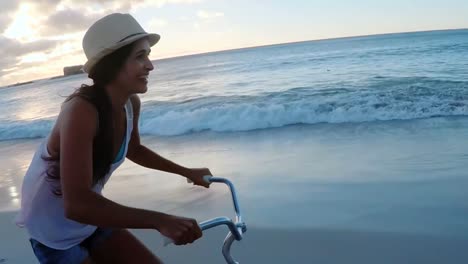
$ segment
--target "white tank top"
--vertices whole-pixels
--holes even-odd
[[[48,168],[48,163],[41,158],[50,156],[47,150],[48,136],[39,147],[35,154],[23,180],[22,189],[21,208],[15,220],[16,224],[21,227],[25,227],[29,233],[30,237],[51,248],[63,250],[70,248],[80,243],[94,232],[98,227],[77,222],[66,218],[64,210],[64,205],[62,197],[54,194],[51,188],[51,182],[47,178],[46,172]],[[93,187],[93,191],[100,194],[105,184],[108,180],[113,172],[124,162],[133,128],[133,108],[129,99],[125,106],[127,128],[126,131],[124,153],[120,159],[111,164],[110,170],[101,184],[97,184]]]

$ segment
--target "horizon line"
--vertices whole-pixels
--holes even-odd
[[[216,53],[220,53],[224,52],[242,50],[247,49],[251,49],[264,47],[286,45],[300,43],[320,41],[334,40],[345,39],[378,36],[390,35],[399,34],[424,33],[442,31],[451,31],[464,30],[468,30],[468,26],[467,28],[450,28],[444,29],[422,30],[409,31],[397,32],[391,32],[381,33],[362,35],[357,35],[337,37],[323,38],[303,40],[286,42],[266,44],[263,44],[255,46],[249,46],[236,48],[232,48],[223,50],[217,50],[204,52],[196,53],[181,55],[160,58],[152,60],[153,61],[169,60],[170,59],[186,57]]]
[[[324,38],[312,39],[295,41],[276,43],[267,44],[263,44],[255,46],[250,46],[235,48],[195,53],[174,56],[158,58],[151,60],[154,61],[162,61],[181,58],[211,54],[251,49],[267,47],[286,45],[301,43],[309,42],[335,40],[344,39],[359,38],[376,36],[393,35],[400,34],[423,33],[442,31],[449,31],[468,30],[468,26],[467,28],[450,28],[444,29],[422,30],[409,31],[397,32],[391,32],[371,34],[357,35],[336,37]],[[1,86],[0,88],[9,88],[19,86],[37,81],[55,78],[66,77],[65,75],[53,75],[39,79],[30,80],[22,82],[13,83]],[[69,66],[62,66],[65,67],[71,67]],[[70,65],[75,66],[77,65]]]

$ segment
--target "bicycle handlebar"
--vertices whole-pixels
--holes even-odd
[[[235,222],[227,217],[219,217],[207,220],[199,223],[201,229],[205,230],[221,225],[226,225],[230,231],[226,237],[223,244],[222,252],[225,259],[228,264],[238,264],[238,262],[234,261],[230,253],[230,249],[232,244],[234,240],[240,241],[243,237],[243,235],[247,230],[246,224],[242,221],[242,217],[236,193],[234,186],[230,180],[224,178],[214,177],[210,175],[207,175],[202,178],[208,183],[212,183],[215,182],[220,183],[224,183],[228,186],[230,190],[234,208],[236,214],[236,218]],[[172,243],[172,242],[169,238],[165,238],[164,245]],[[188,182],[191,183],[191,181],[187,179]]]

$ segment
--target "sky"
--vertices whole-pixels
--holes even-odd
[[[388,33],[449,29],[468,28],[468,1],[462,0],[288,0],[117,0],[0,0],[0,86],[61,75],[65,66],[80,65],[87,61],[82,49],[82,38],[88,27],[96,20],[108,14],[116,12],[132,14],[147,32],[153,32],[161,35],[161,40],[152,50],[151,59],[163,58],[230,49],[309,40]]]

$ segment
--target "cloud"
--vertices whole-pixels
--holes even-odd
[[[210,20],[221,17],[224,17],[224,13],[220,12],[210,12],[202,10],[201,10],[197,12],[197,16],[202,19],[206,20]]]
[[[44,40],[28,43],[22,43],[16,40],[7,38],[0,36],[0,47],[2,47],[0,50],[0,56],[3,60],[0,60],[0,76],[8,73],[8,69],[16,67],[21,62],[21,57],[31,53],[35,53],[42,52],[46,53],[51,51],[57,44],[57,41]]]
[[[122,0],[118,1],[106,0],[83,0],[79,1],[73,0],[62,0],[58,6],[58,10],[63,10],[70,9],[78,11],[88,15],[91,14],[102,14],[112,12],[128,12],[131,8],[133,4],[138,5],[145,1],[140,0],[136,0],[126,1]]]
[[[147,29],[147,31],[155,31],[162,28],[166,27],[168,25],[168,21],[164,19],[158,18],[153,18],[153,19],[149,21]]]
[[[3,1],[0,1],[0,32],[4,32],[13,22],[18,20],[18,12],[20,12],[22,32],[27,28],[30,32],[25,36],[17,36],[16,32],[18,27],[13,28],[15,32],[7,36],[21,39],[24,41],[36,40],[37,38],[46,37],[56,34],[72,33],[86,29],[96,20],[105,15],[114,12],[128,13],[143,8],[155,7],[159,8],[169,4],[193,4],[203,2],[203,0],[82,0],[78,1],[72,0],[13,0]],[[165,25],[160,21],[152,25],[160,28]]]
[[[56,46],[57,42],[49,40],[42,40],[34,42],[26,43],[22,43],[16,40],[7,38],[0,36],[0,47],[1,45],[0,54],[2,55],[21,56],[30,53],[50,50]]]
[[[81,49],[81,39],[86,29],[94,22],[107,14],[115,12],[128,13],[138,13],[137,11],[146,8],[160,8],[167,5],[189,5],[204,2],[204,0],[67,0],[0,0],[0,57],[0,83],[22,81],[34,78],[53,75],[56,70],[74,63],[79,63],[85,59]],[[158,31],[170,24],[166,19],[152,19],[146,25],[148,31]],[[202,12],[201,16],[206,18],[207,14]],[[215,13],[213,17],[219,17],[220,13]],[[26,67],[34,67],[32,70]],[[35,75],[31,75],[34,71]]]
[[[8,26],[10,24],[13,17],[13,13],[17,10],[19,3],[19,1],[1,1],[0,4],[0,32],[3,32]]]
[[[3,14],[2,13],[4,12],[0,12],[0,32],[4,32],[4,31],[7,27],[10,21],[10,18],[7,16]]]
[[[145,6],[152,6],[161,7],[168,4],[194,4],[203,2],[205,0],[154,0],[152,1],[144,1]],[[130,1],[133,2],[143,2],[141,1]]]
[[[90,15],[85,15],[81,12],[77,10],[67,9],[65,10],[59,11],[48,17],[46,21],[41,25],[40,36],[50,36],[66,34],[72,33],[85,30],[94,22],[102,16],[96,14]]]
[[[91,13],[98,9],[105,13],[110,11],[115,12],[130,12],[135,10],[139,8],[152,7],[156,7],[160,8],[168,4],[191,4],[203,2],[203,0],[83,0],[79,1],[71,0],[62,0],[59,6],[66,8],[77,8],[88,11],[86,13]]]
[[[197,17],[199,18],[193,25],[194,29],[198,31],[200,31],[202,27],[202,25],[209,23],[211,23],[220,18],[224,17],[224,13],[220,12],[211,12],[203,10],[199,10],[197,13]]]
[[[62,1],[60,0],[30,0],[24,1],[24,0],[20,2],[22,3],[26,3],[32,6],[35,12],[38,13],[42,14],[45,13],[49,13],[56,11],[56,9],[57,5]]]
[[[35,13],[43,9],[38,7],[43,4],[49,9],[48,13],[52,10],[58,10],[49,16],[41,23],[39,35],[44,36],[51,36],[60,34],[69,33],[85,30],[94,22],[106,14],[114,12],[120,12],[125,13],[133,10],[152,6],[161,7],[167,4],[189,4],[202,2],[202,0],[155,0],[151,1],[139,0],[83,0],[79,1],[65,0],[40,0],[35,6],[38,8]],[[167,25],[167,21],[162,19],[154,19],[149,24],[149,28],[154,28],[158,29]],[[99,12],[94,11],[99,9]]]

